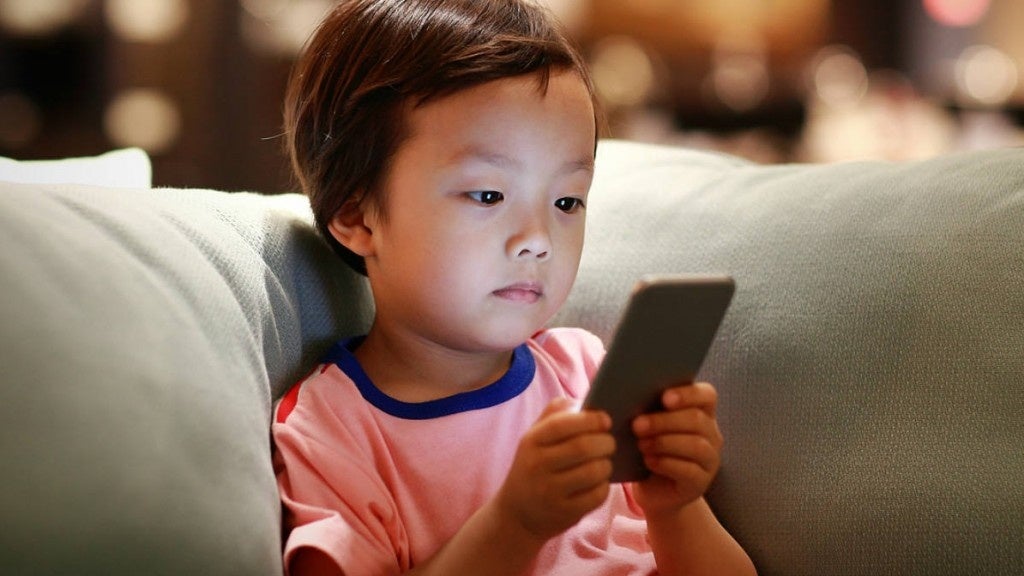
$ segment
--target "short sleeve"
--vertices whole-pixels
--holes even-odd
[[[298,550],[313,547],[325,553],[349,576],[399,574],[409,568],[408,541],[393,497],[382,483],[351,427],[358,424],[358,416],[340,426],[335,412],[318,402],[317,383],[315,379],[304,382],[296,403],[284,421],[275,422],[272,429],[275,448],[274,463],[280,495],[284,509],[285,540],[284,559],[286,570]]]
[[[577,328],[553,328],[535,335],[531,341],[536,348],[535,352],[539,363],[553,371],[569,397],[582,400],[589,390],[590,384],[605,354],[605,349],[601,340],[593,334],[585,330]]]

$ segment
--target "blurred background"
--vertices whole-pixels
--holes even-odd
[[[574,34],[591,64],[613,137],[719,150],[764,162],[828,162],[869,158],[897,160],[929,157],[950,151],[1024,145],[1024,0],[545,0]],[[0,156],[29,159],[92,155],[117,147],[140,146],[153,157],[155,185],[277,192],[295,189],[282,150],[280,109],[285,82],[295,55],[332,0],[0,0]]]

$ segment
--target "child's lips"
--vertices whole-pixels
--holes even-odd
[[[498,297],[509,301],[530,304],[539,301],[543,296],[543,287],[539,283],[533,282],[520,282],[504,287],[494,291],[493,294]]]

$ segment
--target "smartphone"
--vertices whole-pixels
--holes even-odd
[[[642,277],[636,285],[583,405],[583,409],[603,410],[611,415],[617,448],[612,460],[613,465],[612,482],[640,481],[649,475],[630,424],[639,414],[662,411],[661,394],[666,388],[693,383],[735,292],[735,282],[731,277],[716,275],[662,275]]]

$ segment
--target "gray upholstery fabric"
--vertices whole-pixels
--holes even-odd
[[[634,278],[646,272],[726,272],[736,277],[738,293],[702,375],[720,387],[720,418],[727,440],[724,467],[710,500],[723,520],[753,556],[762,574],[1018,574],[1024,564],[1024,297],[1024,150],[958,154],[918,164],[861,163],[823,166],[757,166],[700,153],[605,142],[601,151],[600,176],[591,196],[588,243],[577,291],[558,321],[587,324],[606,336]]]
[[[765,574],[1011,574],[1024,565],[1024,423],[1024,150],[959,154],[921,163],[761,166],[714,154],[609,141],[600,144],[598,172],[588,208],[588,241],[577,286],[555,324],[584,326],[607,338],[636,276],[653,272],[726,272],[737,278],[738,294],[703,371],[721,392],[720,420],[727,439],[724,467],[710,497],[713,505]],[[364,330],[373,314],[364,282],[345,270],[313,232],[304,199],[196,190],[139,190],[0,183],[0,460],[0,565],[11,574],[280,574],[279,516],[268,436],[270,406],[332,340]]]
[[[0,184],[0,457],[5,471],[0,486],[0,564],[8,574],[272,574],[280,572],[280,511],[270,460],[268,427],[272,394],[280,394],[339,332],[362,330],[370,316],[361,285],[343,272],[308,225],[308,207],[300,197],[276,199],[207,191],[145,190]]]

